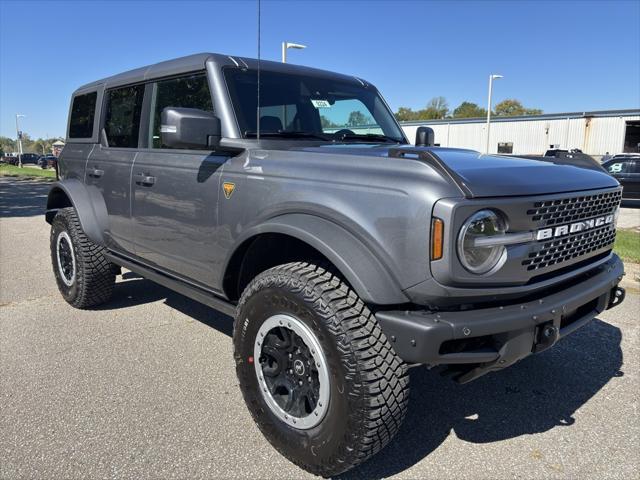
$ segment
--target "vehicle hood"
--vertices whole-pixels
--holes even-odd
[[[537,195],[615,187],[619,186],[618,182],[595,163],[570,164],[570,159],[551,158],[537,159],[495,155],[486,155],[470,150],[449,148],[377,145],[363,144],[338,144],[296,148],[296,150],[332,154],[345,154],[382,157],[389,157],[390,161],[413,161],[427,163],[438,170],[459,186],[469,197],[487,197]],[[405,155],[401,158],[395,157],[398,151],[402,151]],[[428,151],[431,155],[419,155]]]

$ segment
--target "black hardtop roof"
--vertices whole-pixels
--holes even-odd
[[[220,68],[224,66],[257,69],[258,63],[257,59],[212,53],[199,53],[153,64],[128,71],[86,84],[79,88],[74,93],[80,92],[102,84],[106,88],[135,83],[142,82],[158,78],[204,69],[208,61]],[[360,84],[368,83],[356,77],[303,66],[265,60],[261,60],[260,65],[262,70],[275,72],[305,74],[322,77],[327,77]]]

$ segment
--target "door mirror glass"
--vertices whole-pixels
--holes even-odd
[[[197,109],[168,107],[163,109],[161,116],[160,133],[162,140],[162,144],[170,148],[193,149],[210,149],[219,146],[221,135],[221,124],[219,119],[213,113]]]

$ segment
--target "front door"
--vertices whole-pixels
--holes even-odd
[[[136,256],[148,263],[187,279],[216,289],[214,271],[217,271],[215,245],[217,222],[217,204],[220,192],[220,170],[228,156],[219,156],[204,150],[178,150],[169,148],[161,143],[160,128],[160,114],[165,107],[182,107],[213,111],[206,74],[201,73],[155,82],[148,91],[151,96],[147,148],[140,151],[135,160],[132,173],[133,209],[132,213],[135,232]]]

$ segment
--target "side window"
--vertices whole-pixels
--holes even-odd
[[[640,174],[640,161],[636,160],[637,161],[630,162],[630,166],[629,173]]]
[[[93,135],[93,130],[97,95],[97,91],[77,96],[73,99],[69,125],[69,138],[91,138]]]
[[[161,114],[164,108],[170,107],[185,108],[192,108],[207,111],[213,111],[213,107],[206,74],[196,74],[190,76],[160,81],[155,84],[151,108],[152,114],[150,117],[151,124],[149,129],[150,139],[149,144],[151,148],[171,148],[162,144],[160,133]]]
[[[138,142],[140,122],[145,85],[132,86],[115,89],[107,92],[107,106],[104,127],[108,142],[109,147],[115,147],[138,148]]]

